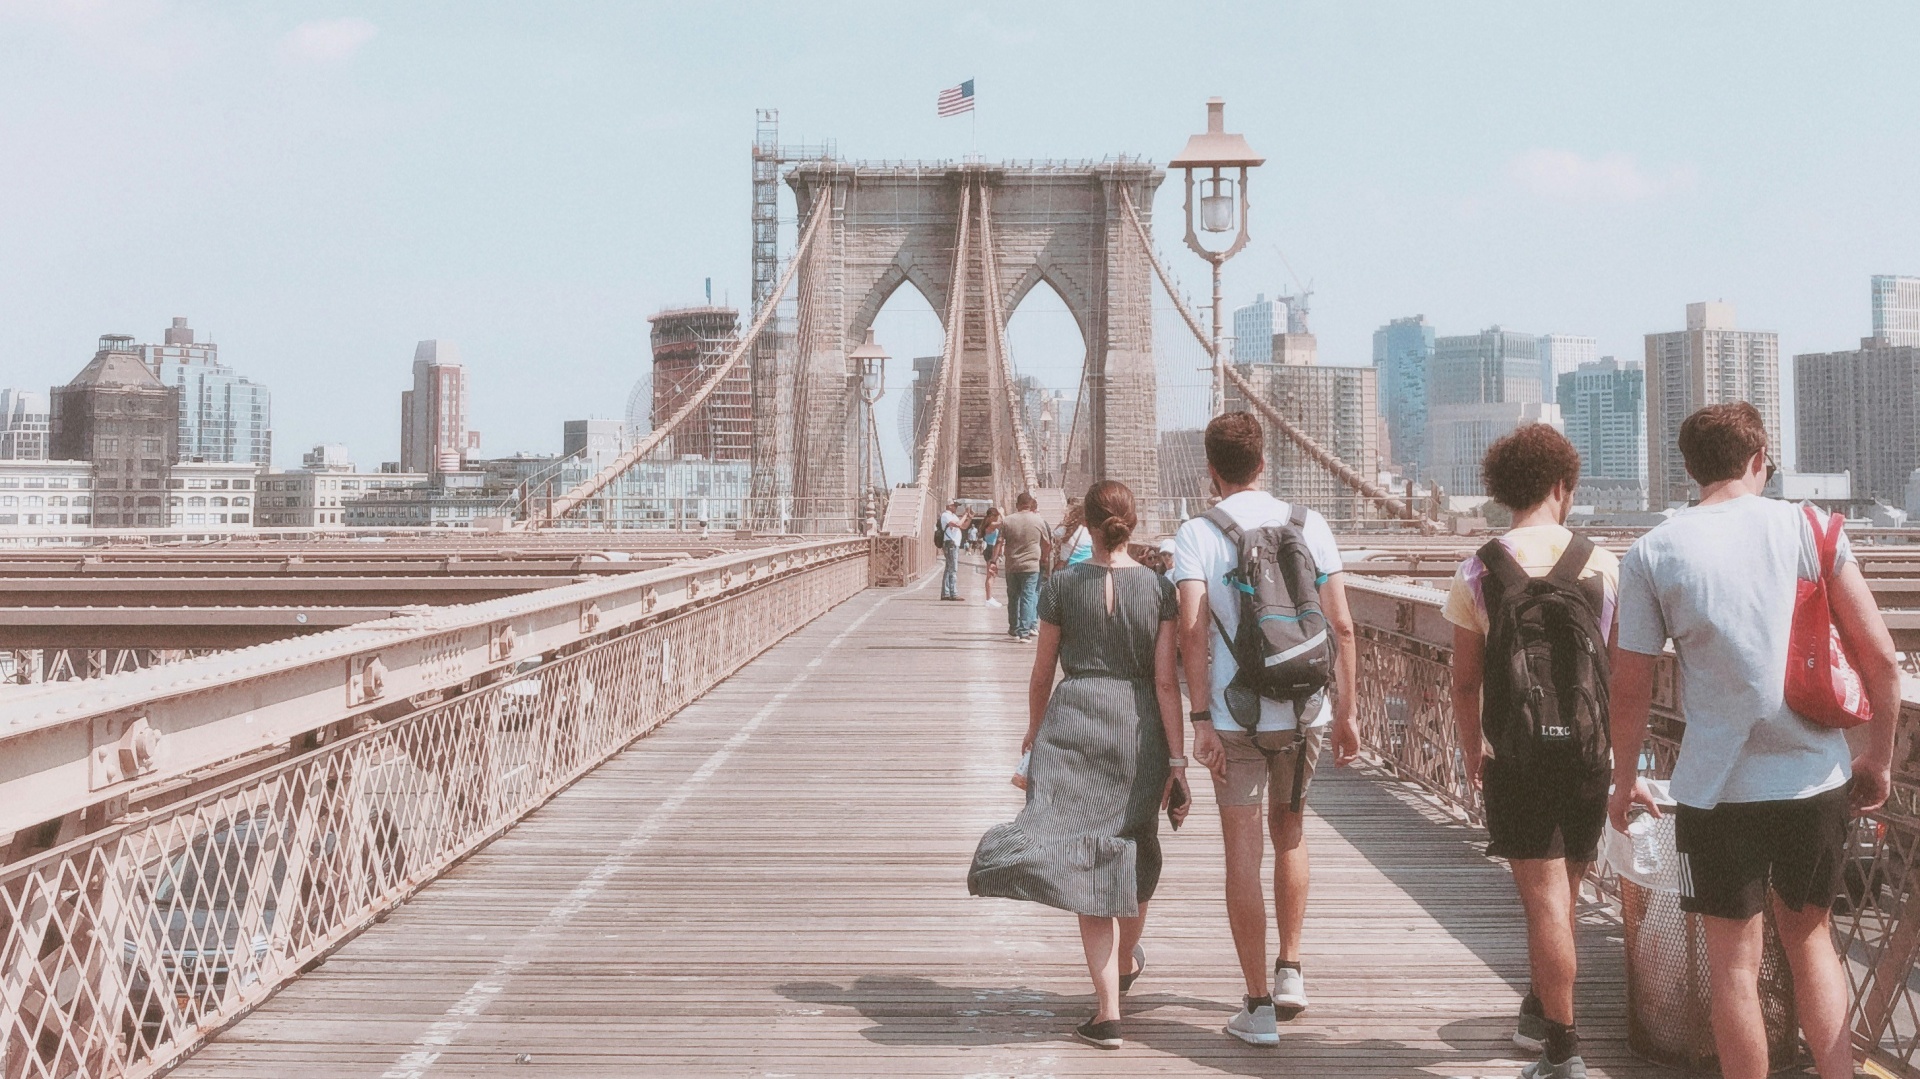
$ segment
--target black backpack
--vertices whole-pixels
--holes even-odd
[[[1595,549],[1589,539],[1577,535],[1545,577],[1531,577],[1497,538],[1477,552],[1486,572],[1482,585],[1489,625],[1484,664],[1482,727],[1496,757],[1524,769],[1539,766],[1595,771],[1609,767],[1608,690],[1609,663],[1600,615],[1604,602],[1604,585],[1598,575],[1581,582],[1580,576]]]
[[[1226,576],[1240,598],[1238,631],[1230,635],[1216,612],[1213,617],[1235,660],[1238,671],[1231,685],[1244,687],[1265,698],[1292,704],[1299,712],[1309,699],[1326,688],[1333,678],[1336,643],[1319,604],[1319,569],[1305,538],[1306,510],[1295,505],[1286,524],[1243,530],[1224,509],[1214,507],[1202,516],[1220,530],[1239,552],[1239,565]],[[1258,721],[1258,709],[1252,709],[1251,721],[1236,713],[1232,718],[1250,731]]]

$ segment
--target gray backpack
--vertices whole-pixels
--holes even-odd
[[[1204,515],[1239,551],[1239,565],[1227,575],[1227,582],[1236,589],[1240,601],[1237,633],[1229,634],[1216,613],[1213,617],[1239,668],[1232,685],[1242,686],[1261,697],[1294,705],[1297,715],[1311,698],[1325,689],[1333,678],[1336,645],[1319,603],[1319,569],[1305,538],[1306,510],[1295,505],[1286,524],[1243,530],[1222,508],[1214,507]],[[1252,731],[1246,719],[1236,714],[1235,720]]]

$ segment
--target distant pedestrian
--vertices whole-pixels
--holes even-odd
[[[1037,511],[1037,502],[1031,493],[1023,492],[1015,499],[1015,512],[1004,519],[1000,525],[1002,556],[1005,568],[1009,637],[1026,642],[1032,639],[1037,629],[1041,570],[1049,555],[1051,546],[1048,526]]]
[[[963,509],[961,501],[956,498],[949,502],[947,509],[940,515],[937,526],[941,532],[943,539],[944,574],[940,599],[956,601],[961,600],[958,589],[958,574],[959,558],[964,536],[971,519],[970,513]]]
[[[1468,780],[1482,790],[1491,857],[1507,858],[1527,919],[1531,984],[1521,1006],[1514,1043],[1542,1057],[1522,1072],[1523,1079],[1576,1079],[1586,1074],[1574,1025],[1575,919],[1581,883],[1596,856],[1606,816],[1609,768],[1605,662],[1620,571],[1617,557],[1564,527],[1580,477],[1580,454],[1564,435],[1546,424],[1530,424],[1497,440],[1485,453],[1481,470],[1489,495],[1513,512],[1512,528],[1460,565],[1442,613],[1454,625],[1453,710]]]
[[[984,563],[984,579],[985,605],[989,607],[1002,606],[993,596],[993,581],[999,573],[999,554],[1002,518],[998,506],[990,506],[981,525],[982,541],[981,549]]]
[[[1086,508],[1080,499],[1074,499],[1070,503],[1067,511],[1060,524],[1054,529],[1055,548],[1054,565],[1056,569],[1085,562],[1091,558],[1094,550],[1092,537],[1086,525]]]
[[[1029,726],[1021,748],[1030,754],[1026,806],[1013,822],[989,829],[978,846],[968,878],[971,894],[1029,900],[1076,913],[1097,1001],[1097,1013],[1075,1030],[1076,1037],[1104,1049],[1122,1047],[1120,996],[1145,969],[1145,953],[1138,943],[1163,864],[1156,826],[1164,808],[1177,828],[1188,804],[1174,641],[1177,604],[1172,584],[1128,556],[1127,542],[1136,521],[1132,494],[1124,484],[1105,480],[1089,490],[1085,506],[1097,549],[1091,560],[1053,574],[1042,597],[1039,641],[1029,685]],[[1056,685],[1056,666],[1066,677]]]
[[[1658,658],[1672,641],[1686,732],[1670,780],[1683,911],[1703,916],[1715,1042],[1726,1079],[1763,1079],[1769,1068],[1767,1037],[1756,983],[1763,956],[1763,910],[1769,907],[1792,974],[1797,1019],[1821,1079],[1853,1077],[1847,974],[1835,949],[1828,911],[1851,861],[1851,817],[1878,809],[1887,799],[1902,685],[1893,642],[1844,535],[1835,534],[1828,566],[1825,533],[1835,522],[1816,510],[1762,496],[1773,469],[1763,418],[1751,404],[1740,402],[1704,407],[1684,419],[1677,446],[1702,499],[1648,532],[1631,547],[1621,566],[1618,639],[1612,670],[1613,826],[1624,831],[1632,804],[1660,813],[1638,773]],[[1831,619],[1857,668],[1873,716],[1851,750],[1848,735],[1790,707],[1785,692],[1801,585],[1826,580]]]

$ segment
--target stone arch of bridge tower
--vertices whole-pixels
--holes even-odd
[[[944,330],[946,319],[946,289],[919,267],[897,260],[871,285],[861,304],[855,308],[845,339],[856,344],[864,340],[866,333],[902,285],[911,284],[940,320]]]
[[[1092,303],[1086,292],[1066,269],[1043,256],[1028,266],[1017,277],[1002,299],[1002,310],[1009,319],[1038,284],[1044,281],[1061,300],[1073,318],[1088,352],[1082,363],[1089,359],[1094,339]]]

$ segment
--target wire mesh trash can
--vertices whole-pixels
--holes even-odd
[[[1654,821],[1637,865],[1632,840],[1608,826],[1604,858],[1617,877],[1621,894],[1627,990],[1628,1046],[1637,1056],[1668,1067],[1719,1074],[1712,1027],[1709,965],[1702,917],[1681,911],[1673,814],[1662,782],[1656,785],[1664,816]],[[1791,974],[1770,908],[1763,917],[1764,940],[1758,992],[1765,1022],[1771,1070],[1793,1065],[1798,1057],[1797,1021],[1793,1004]]]

